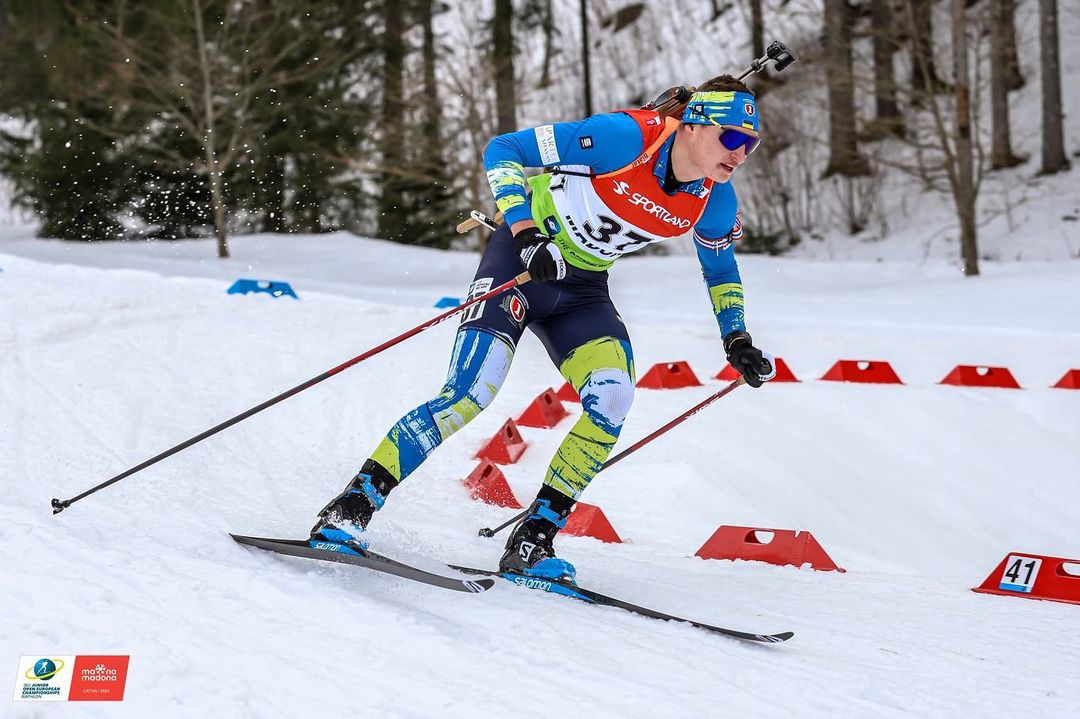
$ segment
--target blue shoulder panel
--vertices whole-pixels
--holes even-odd
[[[617,112],[593,116],[579,121],[547,125],[497,136],[490,141],[484,152],[484,166],[498,207],[509,224],[531,217],[527,195],[524,168],[552,167],[558,165],[585,165],[598,174],[614,171],[630,163],[638,157],[644,148],[642,134],[636,122],[628,114]]]

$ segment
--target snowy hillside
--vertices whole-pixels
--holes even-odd
[[[218,262],[206,242],[84,246],[32,240],[33,228],[8,227],[0,233],[0,542],[4,548],[0,600],[0,654],[11,670],[23,654],[131,654],[127,694],[121,705],[64,707],[64,716],[187,717],[430,716],[795,717],[1075,717],[1079,712],[1080,606],[980,595],[969,592],[1012,550],[1079,558],[1080,392],[1048,388],[1069,368],[1080,368],[1079,263],[987,265],[981,278],[964,280],[945,264],[845,263],[742,257],[750,331],[805,382],[739,390],[598,478],[583,498],[604,508],[624,544],[562,536],[559,551],[578,565],[581,584],[666,611],[737,629],[796,632],[784,646],[750,646],[695,630],[500,584],[483,595],[461,595],[359,570],[262,555],[232,543],[226,532],[302,537],[319,509],[346,482],[392,421],[441,386],[454,326],[444,324],[52,517],[49,498],[69,497],[432,316],[437,298],[462,294],[477,260],[473,254],[431,252],[347,236],[234,238],[234,259]],[[511,513],[470,500],[461,484],[481,443],[560,377],[528,334],[496,403],[402,485],[371,527],[375,548],[434,569],[438,560],[493,566],[502,546],[475,533]],[[631,331],[639,374],[656,362],[686,359],[704,380],[724,367],[723,354],[694,258],[627,258],[612,273],[612,295]],[[720,524],[811,530],[846,574],[691,557]],[[709,379],[704,388],[640,392],[619,445],[628,445],[723,386]],[[554,430],[522,430],[533,447],[505,472],[519,498],[531,497],[569,419]],[[905,386],[863,386],[815,381],[839,358],[889,360]],[[936,384],[956,363],[1008,365],[1025,390],[966,389]],[[301,300],[224,293],[238,276],[291,281]],[[0,716],[52,716],[45,708],[10,702]]]

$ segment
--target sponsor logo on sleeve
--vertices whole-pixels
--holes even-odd
[[[584,136],[579,139],[580,147],[583,149],[591,149],[593,146],[593,140],[591,136]]]
[[[541,159],[545,166],[557,164],[561,161],[554,133],[554,129],[552,125],[544,125],[535,128],[534,131]]]

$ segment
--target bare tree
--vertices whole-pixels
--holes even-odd
[[[554,19],[552,0],[542,0],[542,9],[541,25],[544,35],[544,51],[541,77],[538,83],[538,88],[547,88],[551,83],[551,62],[555,52],[554,38],[557,32],[557,28]]]
[[[956,98],[956,147],[955,170],[949,172],[953,188],[953,194],[961,229],[961,248],[965,276],[979,275],[975,216],[976,210],[976,193],[973,167],[967,29],[964,0],[951,0],[954,79]]]
[[[1064,146],[1059,49],[1057,0],[1039,0],[1040,52],[1040,61],[1042,68],[1042,166],[1039,174],[1050,174],[1069,169],[1070,165]]]
[[[863,132],[867,138],[875,139],[891,134],[903,137],[903,123],[897,100],[897,89],[893,61],[894,55],[899,48],[897,39],[892,7],[892,0],[871,0],[870,14],[874,77],[875,117]]]
[[[933,40],[933,0],[904,0],[909,22],[912,61],[911,78],[913,101],[918,102],[923,95],[945,92],[948,88],[946,83],[937,76]]]
[[[1008,91],[1008,70],[1010,60],[1008,50],[1008,27],[1014,22],[1009,7],[1011,0],[990,0],[987,9],[990,31],[990,67],[992,142],[991,147],[991,168],[996,169],[1012,167],[1025,161],[1013,153],[1011,143]]]
[[[1006,85],[1009,91],[1021,89],[1026,82],[1020,68],[1017,48],[1015,26],[1015,6],[1016,0],[1003,0],[1001,20],[1004,32],[1004,53],[1006,61]]]
[[[405,25],[403,4],[397,0],[383,0],[383,11],[382,116],[381,169],[378,180],[380,195],[380,209],[377,232],[380,238],[396,240],[401,239],[407,225],[402,198],[403,173],[405,169],[405,112],[406,106],[404,98]]]
[[[207,177],[210,189],[218,256],[229,257],[224,176],[246,150],[255,145],[275,119],[274,113],[256,112],[256,105],[281,88],[307,79],[321,69],[319,63],[335,61],[312,38],[293,31],[294,12],[286,2],[238,3],[216,0],[177,0],[171,3],[130,4],[116,0],[114,22],[94,23],[95,39],[102,52],[114,59],[117,79],[107,90],[115,94],[113,105],[117,115],[125,111],[138,118],[153,118],[152,124],[173,124],[201,149],[198,157],[186,156],[174,144],[152,143],[147,148],[181,169],[191,167]],[[140,131],[116,123],[108,125],[101,123],[94,129],[128,143]],[[296,65],[295,54],[307,47],[310,61]],[[136,17],[143,34],[137,35],[125,29]]]
[[[511,0],[495,0],[495,10],[493,22],[492,51],[496,96],[496,105],[498,122],[497,131],[501,134],[517,130],[516,111],[514,65],[513,6]]]
[[[581,59],[583,70],[583,88],[584,116],[588,117],[593,114],[593,103],[591,81],[591,63],[589,43],[589,21],[587,9],[587,0],[580,0],[580,18],[582,34],[582,55]]]
[[[850,177],[866,175],[870,172],[868,161],[858,154],[851,49],[852,12],[847,0],[826,0],[824,22],[825,48],[825,68],[828,88],[829,126],[829,160],[822,177],[838,174]]]

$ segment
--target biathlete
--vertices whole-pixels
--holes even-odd
[[[489,406],[505,379],[521,335],[527,327],[541,340],[555,366],[579,394],[584,412],[559,447],[527,515],[514,527],[499,563],[499,571],[573,581],[575,567],[554,554],[553,541],[580,495],[603,465],[618,438],[634,396],[635,374],[630,337],[608,293],[608,270],[621,255],[691,232],[728,361],[755,388],[775,373],[745,329],[743,289],[732,243],[742,234],[731,177],[760,142],[760,119],[753,93],[732,75],[722,75],[698,87],[678,120],[650,110],[627,110],[500,135],[491,141],[483,154],[487,176],[505,223],[490,238],[469,291],[473,298],[527,270],[533,280],[465,311],[455,341],[449,374],[440,394],[404,415],[390,430],[343,492],[323,508],[311,533],[312,541],[346,542],[366,547],[363,532],[388,495],[448,438]],[[526,178],[525,168],[552,168],[552,172]]]

